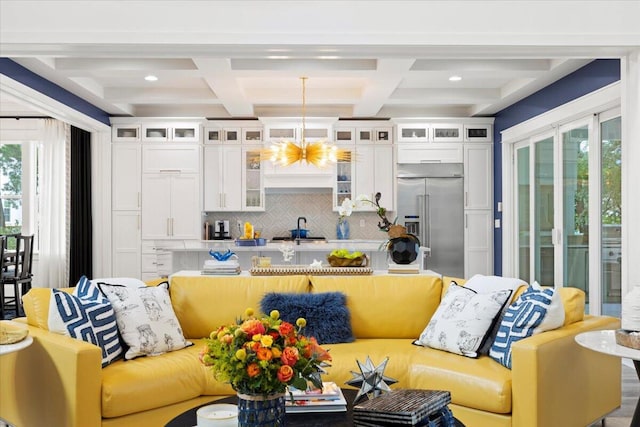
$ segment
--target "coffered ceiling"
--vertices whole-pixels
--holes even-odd
[[[519,34],[512,24],[505,35],[495,31],[485,35],[476,21],[467,17],[468,33],[458,18],[449,30],[431,14],[429,20],[442,35],[415,23],[411,11],[419,15],[436,9],[425,9],[425,4],[439,4],[442,20],[455,16],[455,9],[442,11],[442,3],[457,3],[484,15],[492,3],[504,6],[507,2],[451,2],[342,2],[328,2],[334,9],[320,8],[314,20],[313,2],[170,2],[194,7],[185,15],[184,8],[172,15],[151,8],[151,2],[41,2],[1,0],[3,35],[0,39],[1,54],[115,116],[192,117],[226,118],[233,117],[300,116],[302,96],[300,76],[307,76],[306,116],[354,117],[469,116],[491,115],[597,58],[618,58],[634,47],[638,31],[628,34],[621,30],[614,44],[563,36],[562,32],[530,34],[530,27]],[[95,27],[84,21],[81,30],[64,31],[47,21],[47,11],[56,15],[65,6],[92,17]],[[10,17],[18,17],[23,3],[31,3],[32,21],[21,20],[29,28],[21,28]],[[358,21],[345,22],[345,17],[370,19],[369,24],[382,23],[388,27],[381,35]],[[17,100],[2,98],[0,115],[20,110]],[[398,7],[387,9],[389,21],[381,20],[379,5],[384,3]],[[198,11],[212,13],[216,10],[217,20],[200,21]],[[335,21],[322,26],[329,18],[340,18],[344,37],[339,37]],[[106,8],[95,11],[81,8],[84,3],[93,3]],[[288,21],[273,23],[270,18],[291,14]],[[279,6],[280,16],[263,6],[269,3]],[[399,12],[405,13],[406,26],[397,21]],[[532,12],[531,1],[516,1]],[[140,28],[130,27],[133,14]],[[300,25],[299,17],[306,17],[308,26]],[[549,35],[568,42],[549,41]],[[146,76],[155,76],[157,81],[145,81]],[[51,3],[58,3],[58,9],[48,9]],[[108,3],[122,8],[107,8]]]

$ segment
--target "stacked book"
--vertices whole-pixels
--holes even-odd
[[[402,264],[390,263],[388,269],[388,273],[403,274],[419,274],[419,263],[406,264]]]
[[[325,412],[346,412],[347,408],[347,403],[341,390],[335,382],[323,382],[323,386],[322,390],[300,390],[293,387],[289,387],[289,396],[287,396],[285,405],[287,413]]]
[[[202,275],[235,275],[240,274],[241,270],[237,259],[231,260],[221,261],[213,259],[209,260],[205,260],[202,271]]]
[[[359,426],[434,426],[445,427],[454,426],[454,419],[447,406],[451,401],[450,392],[433,390],[397,389],[373,399],[354,405],[353,412],[354,425]]]

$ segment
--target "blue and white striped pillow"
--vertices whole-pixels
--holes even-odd
[[[84,275],[77,284],[73,295],[56,289],[52,289],[49,312],[48,325],[50,331],[58,333],[88,342],[100,347],[102,351],[102,367],[121,357],[124,353],[117,326],[115,312],[110,302],[100,291],[97,286],[93,285]]]
[[[530,286],[506,311],[499,328],[498,333],[489,352],[489,356],[507,368],[511,369],[512,355],[512,348],[513,343],[533,335],[535,330],[543,321],[551,305],[554,294],[554,290],[550,288],[542,289],[536,289]]]

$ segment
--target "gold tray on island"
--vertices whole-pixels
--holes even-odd
[[[254,267],[249,270],[251,275],[262,276],[293,275],[369,275],[373,273],[373,270],[369,267],[317,267],[313,268],[307,265],[273,265],[269,267]]]
[[[327,260],[332,267],[368,267],[368,258],[366,254],[360,256],[355,258],[349,258],[339,257],[332,255],[327,256]]]

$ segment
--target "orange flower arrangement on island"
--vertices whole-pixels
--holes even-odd
[[[206,345],[200,354],[200,361],[206,366],[210,366],[214,375],[217,380],[230,383],[236,392],[253,395],[267,395],[285,392],[289,384],[299,389],[306,389],[310,381],[316,389],[322,387],[320,375],[331,360],[329,353],[318,344],[315,338],[301,335],[307,321],[303,318],[297,319],[296,325],[283,321],[278,311],[274,309],[268,317],[256,318],[252,309],[247,309],[245,313],[246,319],[240,319],[234,324],[221,326],[210,334]]]

